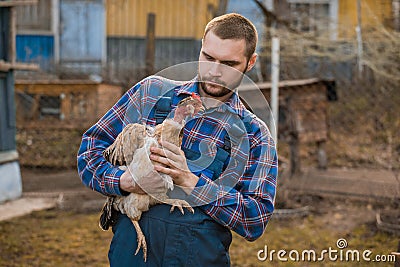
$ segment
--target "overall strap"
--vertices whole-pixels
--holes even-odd
[[[164,94],[160,96],[156,103],[154,107],[154,117],[156,121],[156,124],[160,124],[165,120],[172,109],[172,103],[174,95],[174,88],[172,88]]]
[[[219,177],[226,168],[228,164],[229,160],[228,160],[231,155],[232,142],[236,143],[238,142],[237,140],[242,138],[245,134],[247,134],[251,132],[251,123],[250,125],[251,118],[250,116],[246,116],[242,118],[241,119],[243,124],[245,128],[245,130],[235,123],[234,122],[230,131],[229,130],[230,134],[227,133],[224,137],[223,144],[222,148],[217,147],[217,152],[216,157],[217,161],[221,161],[223,163],[222,168],[221,168],[217,171],[214,170],[214,175]]]
[[[221,147],[217,147],[216,155],[212,158],[208,159],[206,155],[202,155],[199,151],[195,151],[187,148],[183,148],[184,153],[188,160],[192,162],[196,162],[196,169],[206,169],[212,171],[214,180],[218,178],[228,166],[230,161],[231,154],[232,142],[237,144],[242,137],[246,134],[251,133],[251,116],[246,116],[240,119],[243,124],[242,128],[238,123],[233,123],[231,128],[228,134],[227,132],[223,139],[223,144]],[[197,160],[201,157],[204,158],[204,161]]]
[[[175,81],[159,76],[152,76],[149,79],[149,85],[146,89],[148,90],[147,97],[154,99],[156,99],[154,105],[147,103],[143,108],[142,113],[142,117],[149,123],[160,124],[167,118],[171,111],[174,104],[176,105],[181,99],[183,97],[177,96],[174,94],[177,87],[181,86],[183,82]]]

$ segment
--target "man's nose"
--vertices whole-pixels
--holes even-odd
[[[215,77],[221,77],[222,75],[222,67],[220,63],[213,62],[212,64],[211,62],[211,65],[209,69],[209,75]]]

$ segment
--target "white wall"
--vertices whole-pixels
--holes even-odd
[[[20,169],[19,165],[17,161],[11,162],[5,163],[0,165],[0,203],[5,201],[14,199],[19,198],[22,194],[22,185],[21,178]]]

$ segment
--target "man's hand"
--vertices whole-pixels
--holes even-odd
[[[190,171],[188,167],[184,153],[179,147],[169,142],[165,141],[160,142],[162,148],[152,147],[151,150],[152,154],[150,155],[150,159],[160,163],[164,166],[157,165],[153,168],[157,171],[170,175],[174,181],[175,184],[182,187],[183,190],[189,195],[195,187],[197,183],[199,178]]]
[[[151,194],[160,193],[165,191],[164,183],[160,175],[156,170],[152,171],[144,177],[143,176],[137,184],[134,180],[132,176],[131,171],[127,170],[122,175],[120,178],[120,188],[125,191],[128,192],[140,194]]]

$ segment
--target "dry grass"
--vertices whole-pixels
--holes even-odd
[[[27,216],[0,223],[0,265],[9,267],[20,266],[108,266],[107,254],[112,232],[102,232],[97,225],[98,213],[93,214],[74,213],[56,210],[48,210],[34,213]],[[374,255],[381,253],[386,255],[396,249],[398,240],[395,236],[377,231],[371,223],[362,224],[350,229],[345,229],[338,227],[336,231],[329,222],[329,218],[319,215],[293,220],[272,220],[265,234],[255,242],[247,242],[235,234],[231,249],[232,266],[239,266],[363,266],[363,263],[346,263],[342,262],[330,263],[326,261],[312,264],[297,262],[280,263],[276,260],[272,263],[268,261],[260,262],[257,258],[257,252],[267,244],[269,249],[284,249],[288,251],[292,250],[313,249],[320,251],[329,247],[336,248],[336,239],[341,238],[347,238],[349,249],[372,250]],[[393,266],[393,263],[375,263],[367,266]],[[334,215],[333,220],[344,219]]]
[[[360,225],[350,231],[352,232],[334,231],[320,220],[321,218],[311,216],[307,218],[287,221],[272,221],[264,235],[258,240],[252,243],[244,243],[240,238],[236,236],[231,248],[232,265],[237,266],[338,266],[378,266],[382,267],[387,266],[393,267],[393,263],[375,263],[359,262],[346,262],[342,261],[330,262],[326,253],[324,261],[313,262],[301,261],[291,261],[283,262],[278,260],[276,251],[272,262],[268,259],[262,262],[257,259],[257,252],[262,249],[267,245],[269,254],[273,250],[278,251],[282,249],[288,253],[292,250],[300,251],[300,255],[303,250],[315,250],[318,258],[322,250],[331,248],[337,250],[336,241],[340,238],[346,238],[348,245],[348,249],[363,251],[368,249],[372,251],[374,255],[382,254],[387,255],[396,249],[398,240],[395,236],[373,230],[371,225]],[[284,257],[289,258],[287,253]]]
[[[111,232],[104,232],[99,229],[97,225],[98,214],[79,214],[54,210],[36,212],[31,215],[0,223],[0,266],[14,267],[31,266],[96,266],[108,266],[107,255],[108,247],[111,237]]]

